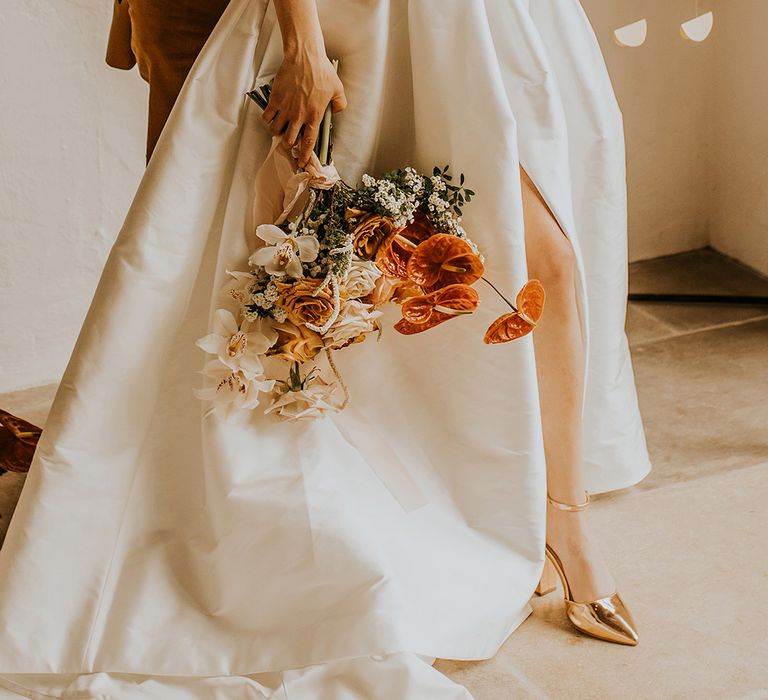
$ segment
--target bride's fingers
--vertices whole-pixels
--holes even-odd
[[[269,101],[267,105],[262,114],[262,118],[265,123],[270,124],[274,119],[278,112],[277,108],[273,102]]]
[[[298,137],[303,124],[302,120],[294,119],[290,123],[284,135],[283,140],[284,145],[289,148],[294,145]]]
[[[303,129],[298,156],[298,165],[303,168],[308,164],[319,133],[319,122],[316,120],[311,123],[305,124]]]
[[[281,135],[285,130],[288,126],[289,122],[288,118],[279,111],[270,124],[273,135]]]

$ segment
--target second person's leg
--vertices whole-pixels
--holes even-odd
[[[147,162],[150,157],[183,84],[194,62],[230,0],[180,0],[176,2],[166,2],[162,0],[128,0],[132,27],[132,47],[137,60],[140,74],[150,85],[147,139]]]

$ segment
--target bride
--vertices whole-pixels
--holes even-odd
[[[578,633],[629,646],[638,643],[637,629],[590,532],[585,511],[591,495],[638,483],[650,470],[623,327],[626,292],[626,202],[621,118],[597,43],[576,0],[307,0],[231,0],[191,70],[165,126],[162,100],[155,103],[154,152],[108,261],[61,384],[0,557],[0,693],[2,697],[375,699],[468,699],[470,695],[431,666],[436,658],[488,659],[532,611],[529,599],[562,581],[566,612]],[[534,333],[513,343],[487,346],[477,340],[505,306],[488,295],[475,314],[413,337],[392,330],[399,310],[384,311],[382,341],[357,344],[337,356],[353,396],[351,409],[310,422],[280,422],[258,410],[219,415],[193,399],[204,360],[194,341],[207,333],[226,271],[242,269],[251,251],[256,177],[276,139],[295,150],[299,167],[306,166],[327,104],[334,110],[334,164],[348,183],[410,164],[421,172],[448,163],[477,191],[462,223],[486,257],[487,275],[510,295],[531,277],[546,287],[546,309]],[[264,113],[242,95],[274,77],[273,90]],[[328,57],[340,59],[338,75]]]

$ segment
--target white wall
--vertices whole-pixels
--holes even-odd
[[[768,2],[764,0],[722,0],[719,7],[721,21],[716,43],[716,60],[712,78],[717,117],[713,125],[715,136],[712,149],[714,182],[712,201],[711,243],[715,248],[741,260],[768,275],[768,125],[768,91],[767,82],[768,60]]]
[[[682,40],[678,26],[695,14],[693,0],[583,0],[583,5],[589,16],[601,45],[624,117],[627,146],[627,168],[629,203],[629,252],[631,261],[698,248],[709,243],[711,171],[710,130],[714,113],[710,88],[714,59],[714,36],[700,44]],[[648,20],[648,38],[643,46],[635,48],[620,47],[613,39],[613,30],[643,18]],[[712,1],[700,2],[701,11],[712,9]]]
[[[129,73],[107,68],[103,59],[111,9],[110,2],[87,0],[2,0],[0,19],[0,269],[0,392],[59,380],[110,248],[143,170],[146,88],[134,70]]]
[[[686,250],[708,244],[768,275],[768,147],[766,69],[768,65],[768,2],[764,0],[698,0],[699,12],[715,12],[715,27],[710,37],[700,45],[681,38],[678,25],[694,16],[696,3],[691,0],[621,0],[582,0],[600,41],[624,116],[627,138],[630,260],[637,260]],[[639,48],[620,48],[612,39],[613,29],[645,17],[650,23],[647,42]]]

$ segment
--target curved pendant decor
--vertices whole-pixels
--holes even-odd
[[[696,42],[703,42],[709,37],[713,28],[714,20],[714,14],[711,10],[681,24],[680,28],[680,32],[684,39]]]

